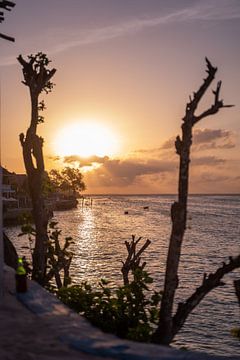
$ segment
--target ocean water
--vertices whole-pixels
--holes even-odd
[[[73,284],[85,280],[95,285],[101,277],[110,280],[113,286],[121,283],[121,261],[126,257],[126,249],[124,241],[131,240],[131,236],[142,237],[142,245],[146,239],[151,239],[151,244],[145,252],[143,258],[147,263],[146,268],[154,279],[154,288],[162,289],[167,250],[171,228],[170,207],[176,196],[160,195],[142,196],[93,196],[92,207],[89,200],[83,205],[79,204],[78,208],[73,210],[56,212],[55,217],[59,223],[63,236],[72,236],[74,240],[72,248],[74,255],[71,267],[71,273]],[[179,274],[180,279],[176,302],[183,301],[201,284],[203,274],[215,271],[230,256],[236,256],[240,251],[240,196],[230,196],[214,195],[189,196],[188,215],[188,227],[184,237]],[[188,349],[207,352],[213,354],[232,356],[240,355],[240,341],[231,336],[230,332],[233,327],[240,327],[240,312],[233,286],[233,280],[240,277],[240,269],[224,278],[225,286],[213,290],[192,313],[172,345],[178,347],[187,347]],[[19,228],[13,227],[6,230],[14,242],[20,255],[28,255],[26,247],[29,243],[25,237],[16,238]]]

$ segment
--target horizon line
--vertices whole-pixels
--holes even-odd
[[[85,196],[126,196],[176,196],[179,194],[177,193],[134,193],[130,194],[126,193],[88,193],[90,194],[85,194]],[[240,193],[190,193],[187,195],[192,196],[240,196]],[[82,194],[80,195],[84,197],[84,195]]]

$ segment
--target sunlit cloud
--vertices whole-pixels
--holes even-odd
[[[215,174],[211,172],[204,172],[200,174],[199,175],[199,176],[194,178],[194,181],[197,182],[201,182],[206,183],[213,182],[218,183],[228,181],[233,179],[232,177],[224,175],[216,174]]]
[[[196,129],[194,132],[194,144],[197,145],[202,144],[206,144],[208,149],[213,148],[231,148],[235,147],[234,139],[233,137],[233,133],[227,130],[219,129]]]
[[[79,166],[82,167],[91,166],[94,164],[103,164],[109,160],[109,158],[108,156],[104,156],[102,157],[94,155],[95,156],[86,157],[82,157],[78,155],[73,155],[69,156],[65,156],[63,159],[63,163],[67,164],[71,164],[78,163]]]
[[[107,156],[102,157],[98,156],[92,156],[84,158],[78,155],[50,158],[56,162],[61,162],[62,166],[70,166],[79,167],[84,173],[84,179],[89,189],[94,192],[95,189],[110,193],[115,191],[124,193],[127,189],[134,192],[138,189],[143,192],[148,191],[158,192],[165,191],[176,192],[177,187],[179,159],[178,156],[170,157],[164,157],[165,151],[160,152],[161,147],[134,152],[134,156],[130,155],[124,158],[111,158]],[[192,156],[191,165],[191,172],[190,183],[194,185],[195,191],[204,191],[207,185],[210,192],[221,192],[221,186],[228,187],[228,191],[240,191],[239,186],[239,178],[236,174],[236,161],[229,159],[227,160],[217,156],[207,154],[202,156],[197,152]],[[204,144],[207,138],[211,141],[221,138],[228,138],[228,132],[222,131],[210,132],[212,131],[204,129],[197,131],[199,135],[201,130],[206,136],[202,135],[198,137],[198,146]],[[84,170],[88,167],[87,171]]]
[[[214,166],[219,165],[225,163],[226,160],[224,159],[213,156],[204,156],[202,157],[193,157],[192,161],[192,165],[195,166]]]
[[[220,129],[195,129],[193,133],[193,151],[199,151],[211,149],[229,149],[235,147],[234,135],[231,131]],[[174,145],[176,137],[171,137],[161,145],[160,150],[166,150],[175,149],[175,145]]]
[[[109,159],[103,163],[102,166],[93,171],[88,173],[88,178],[97,179],[98,185],[103,186],[125,186],[134,184],[138,178],[142,176],[146,176],[154,174],[170,173],[176,171],[176,163],[171,161],[167,161],[151,159],[150,160],[134,159],[127,159],[123,160],[117,159]]]

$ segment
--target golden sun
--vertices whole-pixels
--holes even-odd
[[[54,149],[56,154],[60,156],[78,155],[84,157],[88,157],[94,155],[103,156],[108,155],[112,155],[116,152],[118,147],[118,143],[116,135],[108,128],[101,124],[94,122],[80,122],[70,124],[60,130],[57,135],[54,141]]]

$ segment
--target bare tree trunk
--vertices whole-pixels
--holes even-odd
[[[171,233],[166,266],[164,288],[160,310],[160,315],[158,327],[153,336],[153,342],[159,343],[167,345],[171,342],[175,334],[173,328],[173,308],[175,293],[178,286],[178,270],[181,252],[181,248],[186,227],[188,190],[189,175],[190,152],[192,141],[192,129],[195,124],[203,118],[209,115],[212,115],[218,112],[221,107],[229,107],[232,105],[223,105],[223,101],[219,99],[219,95],[221,82],[218,83],[216,91],[213,91],[215,98],[214,104],[207,110],[198,116],[194,115],[200,101],[213,80],[217,69],[212,66],[208,59],[206,59],[207,65],[207,71],[208,75],[199,89],[193,96],[187,104],[182,126],[182,139],[178,136],[175,143],[176,151],[180,158],[178,192],[178,201],[173,203],[171,210],[172,229]]]
[[[49,62],[44,54],[39,53],[35,56],[29,56],[30,61],[28,62],[23,59],[21,55],[17,58],[23,68],[24,84],[29,87],[31,100],[31,122],[25,137],[24,134],[20,134],[20,141],[22,146],[24,162],[28,178],[29,189],[33,207],[33,217],[36,229],[36,236],[35,245],[33,253],[33,272],[32,277],[41,284],[44,284],[44,279],[46,272],[47,252],[48,232],[47,234],[48,216],[48,212],[44,204],[43,191],[43,181],[45,173],[43,154],[43,139],[37,135],[37,126],[39,122],[39,116],[38,112],[39,108],[39,96],[42,91],[52,90],[50,80],[56,70],[47,70],[46,66]]]

